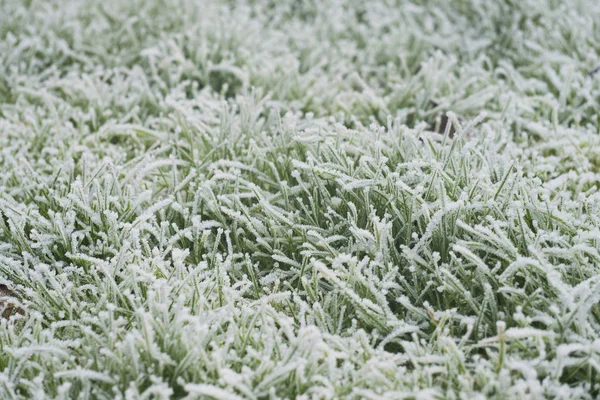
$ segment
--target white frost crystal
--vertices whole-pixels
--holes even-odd
[[[600,394],[600,102],[600,2],[593,0],[447,1],[151,0],[0,0],[0,398],[113,399],[183,398],[214,399],[370,399],[597,398]]]

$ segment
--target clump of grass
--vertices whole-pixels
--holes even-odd
[[[0,395],[4,398],[494,398],[596,398],[600,393],[600,311],[598,79],[590,73],[599,62],[596,48],[598,5],[594,1],[460,2],[329,2],[109,1],[25,2],[9,0],[0,4]]]

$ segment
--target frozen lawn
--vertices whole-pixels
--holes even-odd
[[[169,399],[297,399],[592,399],[600,396],[600,149],[600,2],[596,0],[324,0],[222,0],[0,0],[0,399]]]

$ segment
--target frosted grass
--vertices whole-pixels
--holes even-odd
[[[600,195],[598,191],[600,152],[598,129],[600,6],[596,1],[324,1],[42,1],[0,1],[0,398],[148,399],[152,398],[447,399],[512,398],[594,399],[600,395]]]

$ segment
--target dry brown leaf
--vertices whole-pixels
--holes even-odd
[[[0,310],[2,310],[2,314],[1,317],[8,319],[13,313],[15,311],[22,314],[23,310],[19,308],[15,309],[15,305],[5,299],[8,298],[15,298],[17,297],[13,291],[9,289],[6,285],[0,283]]]

